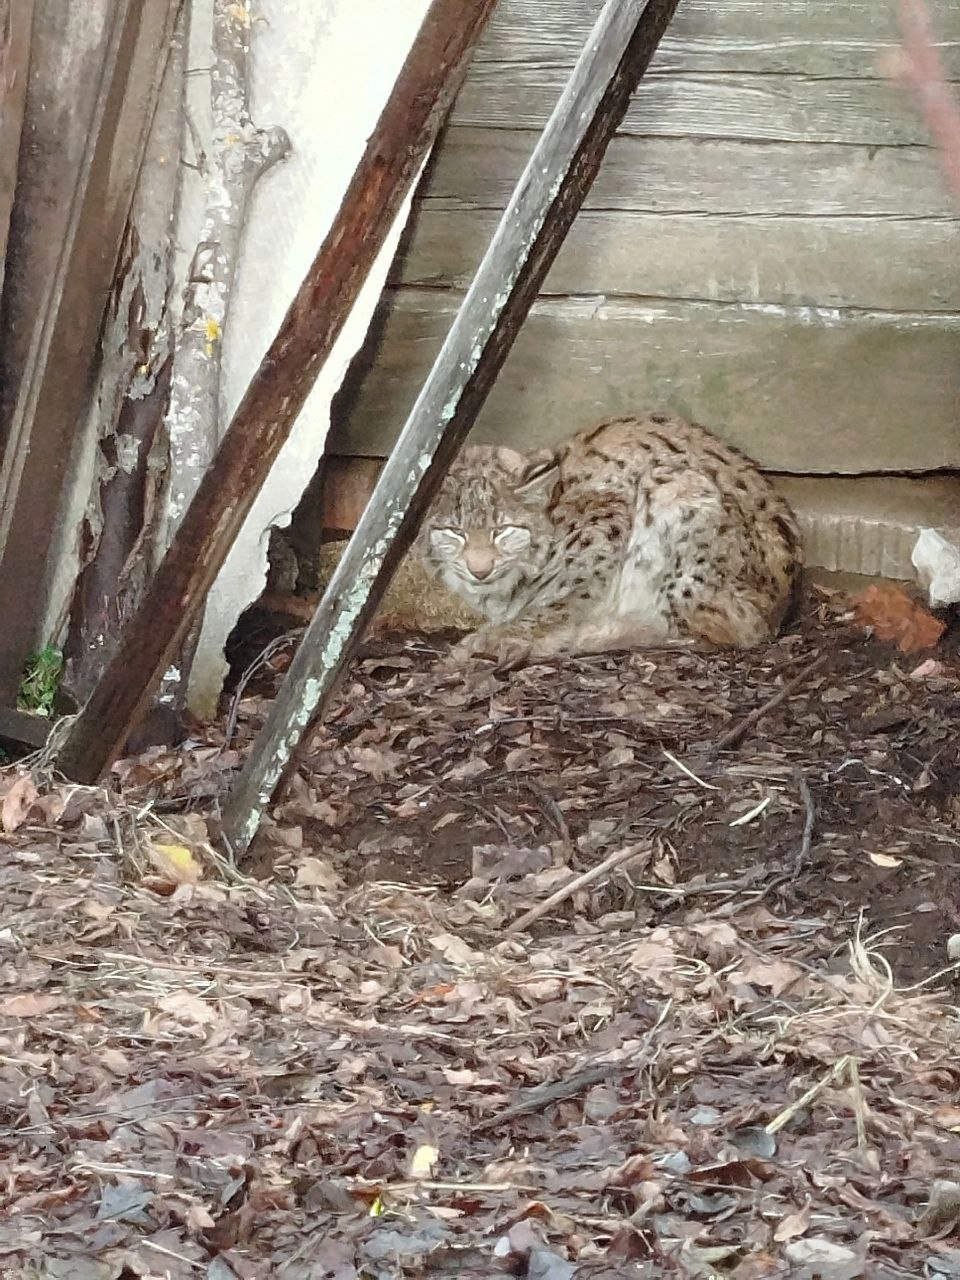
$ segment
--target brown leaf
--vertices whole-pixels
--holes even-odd
[[[785,990],[804,977],[804,971],[786,961],[776,960],[767,961],[757,957],[751,958],[734,973],[728,974],[728,980],[731,984],[746,983],[769,988],[774,996],[778,996]]]
[[[41,1015],[61,1005],[65,1002],[63,997],[52,994],[26,993],[7,997],[0,1001],[0,1015],[22,1018],[29,1018]]]
[[[906,594],[902,589],[891,584],[874,584],[853,598],[854,615],[860,626],[872,629],[877,638],[889,642],[895,642],[902,652],[907,653],[931,647],[939,641],[947,626]]]
[[[781,1242],[791,1240],[806,1233],[810,1225],[810,1201],[804,1209],[798,1212],[790,1214],[784,1217],[777,1226],[774,1232],[774,1241]]]
[[[7,833],[13,832],[23,825],[38,797],[37,788],[30,774],[21,774],[5,794],[0,809],[0,822]]]

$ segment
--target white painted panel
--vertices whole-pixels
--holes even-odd
[[[261,128],[280,124],[291,136],[292,156],[265,177],[252,199],[236,290],[226,326],[224,360],[224,422],[233,412],[278,327],[330,224],[429,4],[424,0],[319,0],[264,0],[256,6],[252,75],[252,117]],[[269,527],[287,524],[302,492],[315,471],[328,430],[330,403],[352,356],[362,342],[407,214],[405,208],[380,256],[346,326],[211,593],[191,681],[191,706],[199,715],[212,715],[224,673],[223,646],[242,610],[257,598],[265,581]],[[199,50],[193,49],[194,67],[204,65]]]

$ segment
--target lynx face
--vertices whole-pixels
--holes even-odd
[[[465,448],[446,479],[425,527],[425,559],[446,585],[491,619],[508,616],[510,596],[543,565],[553,530],[547,514],[547,500],[557,474],[552,454],[528,458],[510,450],[476,446]]]

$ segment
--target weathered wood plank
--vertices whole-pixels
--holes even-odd
[[[27,85],[29,80],[29,64],[34,5],[34,0],[0,0],[0,111],[0,286],[4,277],[8,235],[18,169],[18,161]]]
[[[824,76],[875,76],[877,53],[899,45],[893,4],[881,0],[724,0],[684,0],[650,70],[780,72]],[[547,59],[572,62],[600,8],[600,0],[501,0],[477,60],[532,62]],[[946,64],[954,74],[960,74],[960,9],[953,0],[929,0],[935,30]]]
[[[543,288],[554,294],[630,295],[674,299],[924,311],[960,311],[960,223],[957,219],[750,217],[583,212],[578,218]],[[494,211],[439,209],[429,202],[418,211],[394,274],[404,284],[466,288],[499,216]]]
[[[679,0],[607,0],[555,109],[515,189],[502,220],[380,478],[375,493],[324,594],[261,733],[233,789],[224,813],[224,833],[234,848],[247,848],[305,730],[315,716],[322,715],[392,576],[416,534],[418,524],[492,388],[542,282],[597,173],[609,143]]]
[[[543,300],[534,308],[477,425],[477,439],[534,447],[609,415],[663,407],[694,418],[722,434],[770,469],[806,473],[925,470],[960,466],[960,318],[683,303],[588,300]],[[450,323],[457,304],[456,295],[405,290],[398,295],[377,359],[345,421],[335,424],[330,443],[331,452],[375,455],[387,452]]]
[[[33,51],[4,297],[2,338],[3,454],[0,470],[0,615],[4,620],[4,643],[0,659],[0,697],[9,703],[16,690],[38,623],[35,607],[43,602],[56,564],[56,540],[61,534],[61,503],[77,426],[84,419],[97,352],[97,339],[170,40],[178,0],[144,5],[133,0],[73,6],[67,23],[62,4],[42,3],[35,12]]]
[[[156,687],[173,653],[186,637],[243,524],[351,312],[362,287],[437,136],[465,72],[468,59],[492,10],[493,0],[432,0],[352,177],[336,215],[224,435],[217,452],[185,514],[139,608],[124,628],[118,649],[66,737],[57,761],[62,772],[75,780],[95,781],[116,756]]]
[[[646,81],[635,96],[619,133],[631,136],[698,137],[878,145],[929,145],[928,128],[899,88],[887,81],[858,78],[816,79],[801,75],[661,74]],[[457,124],[501,128],[541,128],[558,97],[568,70],[564,63],[541,61],[526,63],[485,63],[474,67],[460,94],[452,118]]]
[[[587,208],[669,213],[682,212],[725,214],[951,217],[954,211],[932,148],[925,147],[872,148],[837,144],[755,143],[732,141],[619,137],[611,144],[602,172],[588,200]],[[532,148],[535,133],[453,125],[449,131],[425,189],[425,198],[452,207],[502,208]]]

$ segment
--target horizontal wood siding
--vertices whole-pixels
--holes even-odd
[[[804,75],[822,77],[843,76],[877,78],[877,55],[898,46],[894,0],[683,0],[650,69]],[[604,0],[502,0],[475,61],[497,63],[558,61],[572,64],[601,9]],[[960,71],[960,33],[955,0],[926,0],[943,56],[953,75]]]
[[[888,82],[853,78],[822,80],[803,75],[662,74],[651,76],[636,93],[620,132],[624,136],[695,137],[875,145],[925,145],[928,137],[922,120],[904,108],[899,90]],[[512,129],[539,129],[560,96],[569,68],[563,64],[539,62],[535,64],[482,64],[474,69],[463,89],[452,118],[457,124]]]
[[[811,218],[789,216],[619,213],[597,211],[581,213],[543,289],[546,295],[585,294],[797,306],[884,310],[894,297],[900,311],[957,312],[960,308],[960,222],[947,218]],[[493,210],[452,210],[430,207],[420,210],[405,255],[397,264],[395,279],[407,285],[466,289],[495,229],[499,214]]]
[[[845,317],[809,309],[679,302],[660,303],[599,299],[540,300],[531,314],[474,433],[476,439],[525,447],[542,445],[601,418],[664,405],[707,424],[770,469],[820,473],[960,467],[960,318],[867,313]],[[455,312],[457,299],[446,292],[403,290],[387,320],[379,359],[363,382],[351,422],[350,453],[382,453],[385,425],[401,422],[418,393],[424,370],[432,363]]]
[[[775,470],[805,474],[932,470],[960,466],[960,228],[921,120],[879,72],[879,59],[897,44],[893,4],[879,0],[684,0],[529,322],[476,429],[477,439],[544,443],[605,414],[657,407],[693,415]],[[341,453],[387,453],[603,0],[502,0],[426,178],[394,279],[385,322],[374,335],[335,424],[331,447]],[[960,3],[931,0],[934,26],[949,73],[960,78]]]

